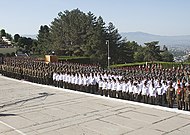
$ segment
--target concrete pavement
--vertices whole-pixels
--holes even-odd
[[[190,113],[173,109],[133,102],[103,97],[96,95],[92,95],[85,93],[76,92],[76,91],[62,89],[49,86],[44,86],[23,81],[7,78],[0,75],[0,135],[140,135],[190,135]]]

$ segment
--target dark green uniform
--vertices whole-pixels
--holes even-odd
[[[181,89],[180,84],[178,84],[178,87],[176,93],[176,99],[177,105],[179,110],[182,110],[182,87]]]
[[[190,85],[189,85],[186,90],[185,93],[185,109],[186,111],[190,111]]]
[[[168,106],[169,108],[173,108],[174,101],[175,97],[175,90],[172,86],[172,82],[170,85],[171,86],[167,88],[166,96],[167,98]]]

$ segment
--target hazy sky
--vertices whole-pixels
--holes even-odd
[[[78,8],[82,11],[86,13],[90,11],[97,16],[102,16],[106,23],[113,22],[115,26],[119,29],[119,32],[131,32],[140,31],[149,33],[153,34],[166,35],[190,35],[190,0],[0,0],[0,29],[5,29],[9,33],[13,35],[16,33],[23,34],[37,34],[40,26],[45,24],[49,25],[57,15],[61,11],[70,10]]]

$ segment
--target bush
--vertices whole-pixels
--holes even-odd
[[[15,52],[13,52],[10,54],[13,58],[15,56]]]
[[[5,56],[6,57],[11,57],[11,54],[10,53],[6,53]]]
[[[2,53],[0,53],[0,57],[3,57],[5,55]]]
[[[71,62],[76,63],[87,64],[91,64],[91,59],[88,57],[81,57],[67,56],[58,56],[58,61],[61,62]]]
[[[120,64],[112,65],[109,67],[113,68],[116,68],[129,67],[142,65],[146,65],[146,62],[140,62],[138,63],[134,63]],[[148,63],[149,65],[149,62]]]
[[[174,68],[181,67],[181,65],[185,66],[190,65],[190,63],[185,62],[187,63],[177,62],[147,62],[147,64],[151,66],[154,65],[159,65],[160,66],[161,64],[162,68],[171,68],[176,67]],[[146,65],[146,62],[142,62],[140,63],[132,63],[122,64],[112,65],[109,67],[114,68],[118,68],[129,67],[133,66]]]

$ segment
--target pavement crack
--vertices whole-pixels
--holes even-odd
[[[171,116],[160,120],[152,123],[152,125],[165,121],[170,119],[179,115],[180,114],[176,114],[176,115]]]
[[[134,129],[130,131],[124,132],[126,133],[120,134],[123,135],[128,134],[141,129],[145,127],[140,127],[135,129]]]
[[[130,110],[133,112],[143,114],[150,116],[159,117],[156,115],[147,113],[135,111],[136,110]]]
[[[161,135],[166,135],[171,133],[175,131],[180,131],[180,129],[190,125],[190,123],[188,123],[186,124],[181,126],[168,132],[166,132],[163,134]]]

